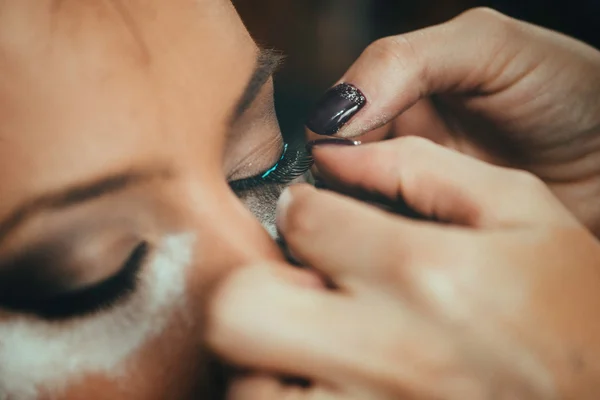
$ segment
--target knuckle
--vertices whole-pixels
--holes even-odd
[[[416,62],[417,57],[417,53],[408,35],[399,35],[397,36],[391,36],[379,39],[371,44],[366,51],[369,57],[371,57],[375,59],[377,63],[393,70],[399,67],[404,68]]]
[[[516,204],[520,204],[522,205],[538,203],[540,199],[551,194],[544,181],[534,174],[530,172],[521,170],[513,170],[504,176],[504,187],[509,189],[506,192],[509,198]]]
[[[522,170],[514,170],[510,175],[512,176],[507,176],[509,182],[514,182],[515,186],[521,191],[525,193],[533,193],[546,192],[547,188],[545,184],[539,177],[532,173],[528,171]]]
[[[300,237],[311,237],[313,233],[319,229],[319,223],[318,218],[312,210],[318,206],[314,200],[314,192],[307,190],[298,190],[291,189],[293,192],[292,199],[286,211],[285,234],[286,240],[291,243]]]
[[[508,18],[505,15],[491,8],[487,7],[475,7],[465,11],[459,15],[458,20],[473,20],[483,22],[494,22]]]
[[[466,41],[465,46],[478,55],[480,61],[473,68],[470,76],[472,80],[485,80],[485,87],[489,87],[505,76],[508,65],[523,46],[523,34],[526,30],[526,24],[489,8],[482,7],[469,10],[448,23],[454,34]],[[482,82],[477,82],[478,87]]]
[[[491,8],[485,7],[477,7],[466,11],[457,17],[456,21],[469,27],[473,27],[473,26],[484,29],[488,32],[494,33],[503,36],[514,31],[519,24],[516,20],[505,15]]]
[[[386,255],[381,258],[377,267],[377,279],[386,284],[390,284],[395,287],[410,288],[413,284],[413,278],[412,268],[420,263],[422,256],[422,250],[418,244],[412,243],[415,246],[409,246],[404,242],[408,239],[398,236],[397,232],[388,232],[379,242],[378,254]]]
[[[431,164],[429,160],[436,158],[436,145],[427,139],[415,136],[407,136],[394,139],[396,142],[394,148],[390,147],[389,151],[394,152],[393,156],[396,160],[394,164],[393,174],[397,177],[398,183],[398,195],[411,206],[417,201],[422,209],[428,209],[428,204],[434,204],[433,199],[428,193],[427,187],[432,185],[435,190],[435,175],[431,170]]]
[[[484,224],[488,219],[488,215],[489,213],[487,207],[483,204],[476,202],[472,201],[467,203],[464,208],[463,214],[465,223],[470,226],[480,226]]]
[[[404,136],[396,139],[397,147],[398,151],[404,154],[408,155],[417,153],[430,152],[435,148],[434,143],[427,139],[422,137],[416,136]]]

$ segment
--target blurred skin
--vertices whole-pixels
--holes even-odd
[[[185,272],[183,296],[154,313],[151,320],[144,320],[145,313],[122,313],[129,303],[146,300],[136,292],[103,312],[71,320],[49,321],[0,306],[0,341],[4,344],[3,328],[16,326],[36,332],[50,350],[60,341],[68,343],[82,327],[93,326],[105,342],[117,344],[124,332],[109,326],[111,314],[131,319],[132,329],[145,323],[158,327],[110,370],[87,367],[61,377],[60,385],[33,375],[39,357],[18,360],[26,364],[20,379],[27,380],[28,362],[37,386],[34,399],[116,399],[211,398],[207,372],[209,357],[203,346],[203,319],[214,285],[224,274],[240,264],[281,261],[281,254],[255,218],[229,188],[226,181],[261,174],[280,158],[282,143],[272,105],[272,85],[267,83],[256,101],[232,127],[230,121],[257,63],[258,51],[229,2],[216,0],[133,1],[39,1],[0,3],[0,114],[0,220],[5,220],[36,198],[126,172],[134,172],[133,184],[83,203],[15,215],[23,217],[7,231],[0,222],[0,270],[23,253],[35,253],[42,245],[54,251],[55,277],[76,276],[74,286],[101,281],[121,268],[141,240],[149,243],[151,254],[168,235],[192,234],[192,254]],[[71,363],[75,355],[87,358],[75,348],[55,359],[57,370]],[[0,376],[14,367],[7,355],[12,349],[0,347]],[[294,281],[314,283],[310,278],[288,272]],[[171,263],[162,272],[172,278]],[[20,393],[4,393],[0,394],[21,399]],[[269,215],[262,210],[260,214],[268,225]],[[271,192],[268,197],[272,201],[278,197]],[[81,260],[103,260],[101,264]]]
[[[203,312],[215,282],[230,269],[243,263],[281,259],[280,252],[265,230],[230,189],[226,180],[253,176],[269,168],[281,155],[282,141],[272,102],[272,82],[268,80],[247,112],[231,127],[230,120],[256,66],[259,51],[228,0],[126,1],[26,1],[0,2],[0,221],[34,199],[126,171],[155,176],[82,203],[32,213],[3,235],[0,244],[0,266],[11,258],[42,243],[63,249],[53,262],[62,268],[60,273],[76,275],[84,284],[102,280],[118,270],[141,240],[150,242],[150,253],[165,235],[184,233],[194,236],[191,265],[186,270],[183,306],[159,311],[168,322],[117,365],[123,370],[114,377],[101,371],[82,371],[55,390],[51,384],[38,386],[39,399],[184,399],[207,393],[206,366],[209,358],[202,347]],[[0,329],[18,321],[26,327],[52,327],[55,337],[69,338],[71,326],[90,323],[99,316],[91,315],[76,320],[47,321],[0,307]],[[98,266],[76,261],[86,257],[104,262]],[[128,299],[99,314],[115,313]],[[69,362],[70,354],[64,354],[56,366]]]

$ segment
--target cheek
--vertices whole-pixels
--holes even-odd
[[[39,387],[48,393],[60,393],[89,375],[101,375],[114,382],[136,373],[133,360],[147,342],[163,336],[167,327],[175,314],[180,314],[183,321],[189,319],[184,315],[187,307],[186,278],[187,270],[192,263],[192,250],[194,246],[194,236],[185,234],[165,238],[152,261],[148,265],[141,278],[139,289],[127,302],[115,309],[93,316],[63,324],[52,324],[24,317],[16,317],[0,323],[0,398],[12,398],[24,400],[37,399]]]

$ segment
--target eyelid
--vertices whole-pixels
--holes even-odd
[[[258,55],[257,62],[253,74],[236,106],[235,111],[231,120],[231,125],[234,125],[237,120],[249,109],[258,96],[258,94],[281,66],[285,57],[279,52],[272,49],[260,49]]]
[[[78,289],[61,291],[57,289],[52,289],[52,282],[43,276],[37,279],[29,274],[18,274],[15,282],[7,281],[1,282],[0,289],[6,286],[4,290],[0,290],[0,306],[9,310],[32,314],[47,320],[58,320],[88,315],[102,309],[109,308],[133,292],[137,285],[138,276],[150,254],[150,244],[144,241],[137,244],[128,255],[119,270],[102,281],[96,282],[89,286]],[[50,291],[47,290],[50,285]],[[36,288],[40,288],[39,292]]]

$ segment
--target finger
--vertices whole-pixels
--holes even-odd
[[[344,148],[324,145],[313,147],[313,154],[323,179],[350,192],[358,192],[376,197],[381,196],[391,201],[402,201],[416,211],[428,217],[447,222],[475,227],[496,227],[520,225],[533,222],[572,223],[574,220],[540,180],[528,173],[494,166],[443,147],[421,138],[413,137],[403,137],[380,143]]]
[[[389,124],[375,129],[359,137],[359,141],[353,141],[353,143],[369,143],[387,140],[397,137],[408,136],[418,136],[423,137],[450,148],[456,149],[459,145],[459,141],[454,137],[453,133],[448,127],[438,113],[435,107],[429,99],[425,99],[420,101]],[[314,142],[321,140],[323,137],[315,134],[307,130],[307,137],[309,145]],[[313,164],[311,169],[312,177],[322,184],[317,164]],[[410,215],[410,210],[406,210],[398,213],[404,215]],[[397,212],[401,210],[394,210]]]
[[[476,9],[467,12],[449,22],[407,34],[380,39],[368,47],[339,82],[350,85],[336,86],[325,95],[308,121],[307,126],[317,134],[337,134],[343,137],[355,137],[387,123],[420,100],[432,94],[444,92],[490,94],[502,89],[535,67],[536,58],[530,57],[517,64],[513,61],[521,49],[523,41],[513,39],[524,30],[515,21],[494,11],[483,9]]]
[[[346,393],[360,393],[361,386],[371,384],[381,387],[394,388],[394,393],[406,395],[400,398],[437,398],[455,384],[454,379],[440,380],[438,371],[451,370],[459,375],[466,373],[456,363],[463,364],[456,340],[449,340],[448,332],[426,318],[378,287],[360,298],[337,292],[328,292],[300,287],[271,273],[269,265],[256,265],[242,268],[232,273],[217,294],[210,307],[206,332],[209,348],[225,360],[241,367],[275,376],[288,376],[308,379],[312,383],[311,388],[324,388],[323,397],[335,394],[341,389],[340,397],[346,399]],[[262,379],[239,384],[246,385],[234,392],[240,395],[249,392],[252,385],[257,385],[256,391],[267,393],[278,392],[278,386],[272,381]],[[435,379],[437,386],[430,386]]]
[[[273,377],[265,376],[251,376],[238,379],[232,384],[227,397],[230,400],[342,400],[342,396],[330,389],[320,386],[315,386],[307,388],[296,386],[288,385]],[[343,397],[344,400],[349,400],[349,397]]]
[[[403,266],[416,262],[432,262],[437,257],[443,257],[452,242],[451,235],[446,232],[444,227],[395,216],[350,198],[331,192],[318,190],[308,185],[294,185],[284,191],[280,198],[277,210],[277,226],[294,258],[304,265],[308,265],[326,275],[342,286],[347,282],[347,278],[387,279],[391,275],[401,275]],[[436,248],[436,252],[431,252],[432,247]]]
[[[366,143],[377,142],[401,136],[420,136],[431,140],[435,142],[452,148],[456,146],[456,141],[451,131],[445,123],[438,113],[436,108],[428,98],[420,101],[390,123],[365,133],[358,138],[361,143]],[[322,136],[307,130],[307,141],[310,142],[322,139]]]
[[[392,132],[392,124],[381,127],[365,134],[360,137],[360,143],[377,142],[385,140],[389,138]],[[307,130],[306,134],[307,136],[307,142],[310,143],[316,140],[322,139],[322,136],[317,135]],[[320,179],[320,174],[317,166],[313,164],[311,168],[312,177],[316,179]],[[359,143],[358,141],[355,143]]]
[[[348,334],[356,325],[357,312],[349,305],[347,298],[322,290],[300,286],[276,272],[279,267],[270,265],[247,266],[232,273],[219,289],[209,307],[209,315],[206,332],[207,341],[212,350],[235,365],[292,376],[302,377],[322,383],[338,381],[346,368],[355,368],[363,363],[362,357],[364,345],[357,341],[358,333]],[[349,353],[348,349],[356,350]]]

